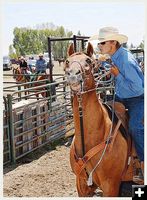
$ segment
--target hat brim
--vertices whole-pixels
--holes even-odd
[[[98,35],[94,35],[88,39],[90,40],[88,41],[97,40],[98,42],[99,43],[112,40],[118,41],[120,44],[127,43],[128,39],[128,37],[122,34],[115,34],[106,38],[99,38],[99,36]]]

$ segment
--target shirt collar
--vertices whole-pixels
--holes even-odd
[[[115,60],[116,60],[122,51],[123,47],[121,45],[120,48],[116,50],[116,52],[110,57]]]

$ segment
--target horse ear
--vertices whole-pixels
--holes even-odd
[[[71,43],[68,49],[68,56],[71,56],[74,52],[75,54],[74,47],[73,43]]]
[[[92,45],[89,41],[88,43],[87,50],[87,54],[89,57],[93,57],[92,56],[94,52],[94,50]]]

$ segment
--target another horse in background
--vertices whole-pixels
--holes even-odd
[[[13,68],[13,78],[17,79],[16,80],[16,82],[20,82],[23,83],[27,81],[30,81],[30,75],[32,74],[31,71],[27,70],[24,70],[22,69],[18,66],[14,67]]]
[[[15,67],[13,67],[13,78],[17,80],[16,81],[17,84],[30,82],[30,78],[31,72],[28,70],[26,70],[25,74],[23,69],[22,71],[21,68],[18,66]],[[24,84],[24,89],[26,89],[30,87],[30,84]],[[25,91],[25,95],[29,94],[29,92]]]
[[[21,71],[20,67],[17,67],[13,69],[13,75],[15,76],[13,76],[16,80],[16,82],[17,84],[24,83],[30,82],[29,83],[24,85],[24,89],[26,89],[30,88],[30,91],[29,89],[27,93],[25,90],[25,95],[29,94],[29,92],[34,91],[35,95],[37,98],[38,99],[39,99],[39,95],[40,93],[43,98],[44,98],[49,96],[50,94],[50,90],[51,90],[49,86],[45,86],[49,83],[50,83],[50,75],[48,74],[35,74],[35,73],[33,74],[29,71],[27,71],[27,74],[22,74],[22,69]],[[43,80],[45,81],[42,81]]]
[[[50,96],[51,88],[52,87],[46,85],[50,83],[50,75],[48,74],[43,73],[45,74],[35,74],[35,77],[32,82],[32,87],[36,87],[34,89],[36,94],[35,94],[38,100],[39,98],[39,94],[41,94],[41,96],[45,98],[46,97]],[[39,87],[40,86],[42,87]]]
[[[73,109],[75,129],[75,135],[73,141],[71,145],[70,156],[70,161],[72,169],[76,176],[76,182],[78,194],[81,198],[82,197],[94,196],[96,188],[100,188],[103,192],[103,197],[117,197],[119,194],[119,189],[122,181],[132,180],[133,176],[133,170],[132,165],[128,165],[128,161],[131,155],[131,140],[129,134],[124,138],[120,129],[122,120],[112,121],[114,120],[110,119],[109,114],[105,106],[101,102],[96,93],[96,89],[95,82],[93,74],[93,68],[96,62],[92,59],[93,49],[92,45],[89,42],[86,53],[81,52],[75,53],[74,51],[73,44],[70,45],[68,52],[69,56],[65,62],[65,66],[64,70],[67,77],[67,81],[70,86],[72,92],[73,98]],[[121,105],[121,111],[125,113],[125,109]],[[133,162],[131,159],[131,164]]]
[[[60,58],[56,60],[59,62],[59,66],[61,66],[61,63],[64,63],[65,59],[64,58]]]

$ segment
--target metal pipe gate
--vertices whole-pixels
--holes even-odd
[[[46,84],[46,87],[50,88],[50,95],[45,98],[40,97],[39,100],[36,100],[35,93],[34,88],[32,91],[32,88],[23,89],[26,83],[4,87],[4,107],[3,111],[4,115],[4,124],[3,128],[4,132],[3,142],[4,146],[3,152],[4,158],[4,164],[10,163],[10,162],[14,163],[20,158],[48,143],[57,139],[64,137],[68,131],[74,131],[74,127],[73,123],[72,112],[69,89],[66,85],[66,81],[64,80],[64,76],[59,76],[56,82]],[[52,93],[51,90],[56,86],[56,94]],[[29,92],[28,96],[23,93],[28,91]],[[36,89],[40,88],[45,86],[39,86],[35,88]],[[17,87],[21,87],[18,91]]]

